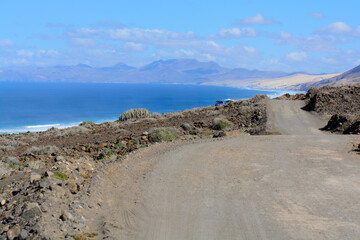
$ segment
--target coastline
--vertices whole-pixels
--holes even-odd
[[[84,116],[76,116],[74,119],[70,113],[66,113],[68,117],[57,120],[38,119],[43,115],[46,117],[52,113],[46,115],[42,112],[36,115],[37,121],[26,121],[23,117],[19,123],[20,124],[13,124],[17,122],[8,117],[7,122],[12,124],[3,124],[0,128],[0,133],[11,133],[40,132],[45,131],[53,127],[60,129],[78,126],[83,121],[92,121],[98,124],[117,120],[119,115],[122,112],[128,109],[142,107],[149,109],[152,112],[167,113],[202,107],[211,106],[218,100],[229,98],[236,100],[241,100],[248,99],[257,94],[266,93],[269,98],[279,97],[285,93],[298,93],[298,91],[275,89],[256,89],[243,87],[231,86],[203,85],[193,85],[189,84],[185,85],[181,85],[177,84],[176,87],[180,87],[180,93],[182,88],[187,89],[196,88],[201,90],[200,95],[200,100],[195,91],[194,96],[191,95],[186,98],[180,99],[184,96],[179,95],[172,100],[171,97],[161,96],[166,100],[158,100],[158,103],[154,102],[150,108],[141,102],[134,104],[129,104],[127,109],[126,103],[118,108],[118,111],[107,112],[104,119],[105,114],[99,113],[95,113],[88,117]],[[216,87],[220,87],[233,93],[228,94],[224,92],[222,98],[218,98],[213,94],[215,96],[207,96],[206,92],[206,87],[210,87],[212,91],[217,91]],[[154,85],[164,88],[174,88],[174,84],[162,84],[160,85]],[[169,97],[173,103],[168,104],[175,104],[174,106],[170,105],[166,106],[160,104],[167,103]],[[231,97],[236,95],[240,96],[245,89],[244,97],[241,98]],[[122,84],[116,84],[117,87],[122,86]],[[137,84],[130,85],[131,86],[138,86]],[[249,95],[250,91],[254,94]],[[90,86],[94,86],[94,84],[90,84]],[[127,83],[124,86],[129,86]],[[177,103],[181,106],[176,106]],[[115,107],[111,107],[117,109],[116,105]],[[90,109],[86,111],[93,111]],[[135,97],[136,101],[139,100]],[[139,94],[141,97],[141,91]]]

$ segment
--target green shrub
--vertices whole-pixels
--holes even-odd
[[[110,155],[114,153],[115,149],[104,148],[101,152],[105,154],[106,155]]]
[[[64,173],[60,171],[55,171],[52,173],[54,173],[53,177],[58,179],[64,181],[68,179],[68,176]]]
[[[146,109],[142,108],[139,108],[135,109],[131,109],[126,111],[120,115],[119,120],[121,121],[125,121],[131,119],[148,118],[152,117],[151,116],[151,112]]]
[[[214,119],[213,128],[217,130],[230,129],[232,128],[234,124],[228,120],[224,118],[216,118]]]
[[[152,142],[159,142],[168,141],[172,141],[178,138],[180,134],[178,130],[176,128],[170,127],[165,127],[163,128],[157,128],[150,130],[149,136],[150,136],[149,140]]]
[[[80,123],[79,126],[92,126],[97,124],[92,121],[84,121]]]

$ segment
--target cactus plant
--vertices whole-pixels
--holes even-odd
[[[151,117],[151,112],[146,109],[142,108],[138,108],[136,109],[131,109],[126,111],[120,115],[119,120],[121,121],[125,121],[130,119],[147,118]]]

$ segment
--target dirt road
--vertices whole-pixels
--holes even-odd
[[[360,156],[350,151],[353,143],[360,141],[359,136],[347,136],[324,134],[317,129],[325,124],[315,116],[300,110],[302,102],[272,100],[268,105],[269,118],[268,129],[284,135],[256,136],[244,136],[217,141],[157,145],[130,156],[121,163],[115,163],[105,169],[95,177],[89,190],[89,195],[83,198],[90,208],[83,211],[89,231],[96,231],[108,239],[182,240],[235,239],[360,239]]]

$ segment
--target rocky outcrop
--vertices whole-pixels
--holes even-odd
[[[309,111],[314,111],[326,115],[330,115],[331,117],[327,125],[322,129],[334,132],[338,132],[346,134],[360,134],[360,84],[355,85],[338,87],[325,86],[320,88],[310,88],[306,96],[308,103],[303,109]]]

